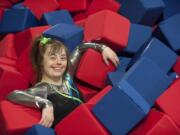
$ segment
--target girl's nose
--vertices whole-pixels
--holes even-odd
[[[61,62],[62,62],[60,58],[57,58],[57,64],[61,64]]]

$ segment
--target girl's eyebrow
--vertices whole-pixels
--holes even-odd
[[[55,53],[49,53],[49,56],[56,55]]]
[[[62,53],[64,54],[59,54],[62,56],[66,56],[66,54]]]

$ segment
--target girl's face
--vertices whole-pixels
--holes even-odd
[[[48,46],[43,56],[42,67],[42,76],[46,76],[44,77],[54,80],[62,79],[63,76],[66,70],[67,66],[67,58],[66,53],[64,48],[58,49],[60,50],[56,52],[52,52],[50,46]]]

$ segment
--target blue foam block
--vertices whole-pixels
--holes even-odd
[[[177,73],[175,72],[169,72],[168,75],[170,78],[172,82],[178,78],[179,77]]]
[[[121,4],[126,0],[116,0],[116,1]]]
[[[22,9],[26,8],[23,4],[23,2],[18,3],[16,4],[11,7],[13,9]]]
[[[119,82],[125,73],[126,72],[120,71],[115,71],[117,72],[112,72],[108,73],[107,79],[107,83],[113,86],[117,86]]]
[[[118,83],[125,73],[128,67],[129,63],[131,60],[131,58],[125,57],[119,57],[120,64],[118,65],[116,70],[117,71],[108,73],[107,82],[109,84],[114,85],[112,86],[117,86]]]
[[[128,57],[124,57],[120,56],[119,59],[120,63],[117,67],[117,71],[120,71],[125,72],[127,69],[131,60],[132,59]]]
[[[102,98],[101,101],[96,104],[92,110],[95,115],[105,127],[109,130],[112,135],[126,135],[138,122],[144,118],[146,114],[125,94],[122,90],[117,87],[113,87],[113,89]]]
[[[130,53],[135,54],[140,48],[141,47],[150,40],[152,33],[152,28],[147,26],[136,24],[131,24],[130,31],[129,35],[128,42],[127,46],[123,51]]]
[[[137,23],[151,26],[155,24],[155,23],[158,19],[162,13],[165,7],[165,5],[163,1],[161,0],[125,0],[122,4],[122,5],[119,12],[124,16],[130,19],[132,21],[130,22]]]
[[[157,36],[163,41],[169,45],[172,49],[176,51],[180,51],[180,30],[179,26],[180,22],[180,13],[178,14],[177,14],[163,21],[159,24],[158,29],[156,33]]]
[[[55,133],[53,129],[44,127],[44,126],[39,125],[35,125],[27,131],[25,135],[55,135]]]
[[[118,85],[118,87],[122,89],[129,97],[131,97],[134,102],[141,107],[144,112],[147,113],[149,112],[149,108],[154,105],[155,100],[165,91],[172,82],[172,80],[165,72],[160,69],[160,67],[151,60],[146,58],[141,57],[124,75]]]
[[[177,54],[173,51],[167,47],[167,46],[157,39],[156,38],[152,38],[145,48],[144,48],[137,52],[137,53],[132,60],[130,64],[131,65],[133,65],[139,58],[144,57],[151,59],[152,61],[158,65],[159,65],[160,68],[167,73],[172,67],[176,61],[177,57]]]
[[[45,31],[44,31],[43,35],[47,37],[55,38],[61,41],[66,45],[67,45],[69,50],[70,50],[71,53],[72,51],[77,45],[81,44],[81,43],[83,39],[83,28],[80,27],[75,25],[69,24],[58,24],[56,25]]]
[[[59,23],[72,24],[74,24],[73,20],[69,12],[70,11],[64,10],[60,10],[58,11],[50,12],[43,14],[42,18],[41,19],[41,24],[44,25],[55,25]]]
[[[26,9],[10,9],[5,11],[2,19],[0,23],[0,33],[3,34],[13,32],[18,32],[31,27],[38,26],[39,24],[38,20],[36,19],[29,9],[25,8]]]
[[[163,0],[166,5],[166,6],[164,10],[163,15],[164,19],[166,19],[176,14],[180,13],[180,1],[178,0]]]

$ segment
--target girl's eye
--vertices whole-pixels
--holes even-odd
[[[66,57],[61,57],[61,60],[66,60]]]
[[[57,58],[54,56],[50,56],[50,59],[55,60]]]

